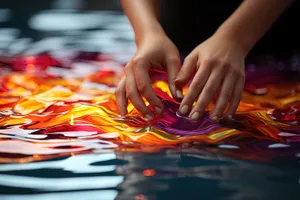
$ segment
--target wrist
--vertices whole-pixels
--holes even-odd
[[[237,26],[238,27],[235,27],[229,24],[222,24],[215,33],[214,35],[217,37],[221,37],[223,40],[224,41],[229,41],[234,46],[239,49],[244,56],[246,56],[256,43],[253,38],[249,37],[246,36],[250,34],[248,34],[246,33]]]
[[[135,42],[137,46],[144,41],[155,37],[162,37],[166,36],[166,35],[163,29],[159,23],[158,22],[154,22],[152,23],[147,25],[143,27],[139,30],[135,30]]]

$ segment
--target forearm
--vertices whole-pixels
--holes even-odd
[[[239,7],[220,27],[216,33],[226,34],[230,38],[232,38],[237,41],[241,44],[244,51],[248,53],[251,49],[272,25],[277,19],[295,0],[245,0]]]
[[[135,34],[135,38],[137,45],[147,34],[158,33],[163,33],[163,30],[159,23],[159,12],[160,14],[159,5],[159,0],[121,0],[121,3],[124,11],[128,17],[131,24],[134,30]]]

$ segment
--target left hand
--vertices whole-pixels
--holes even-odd
[[[239,104],[245,81],[245,65],[244,61],[246,53],[235,39],[227,37],[221,34],[215,34],[195,48],[185,59],[182,67],[175,80],[175,84],[178,89],[182,90],[182,87],[188,83],[190,79],[194,76],[187,93],[183,99],[180,106],[179,111],[183,116],[189,113],[189,117],[193,120],[198,120],[204,113],[206,108],[221,84],[220,94],[214,109],[209,116],[215,121],[217,121],[223,118],[231,119]],[[194,107],[193,108],[193,103],[197,101]],[[225,110],[228,104],[228,108],[225,112]]]

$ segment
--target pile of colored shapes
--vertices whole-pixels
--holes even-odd
[[[126,117],[122,117],[118,114],[114,92],[115,88],[123,73],[123,65],[112,60],[80,61],[72,61],[67,65],[47,55],[40,55],[35,57],[7,59],[1,65],[2,74],[0,80],[0,163],[21,163],[86,153],[94,153],[107,150],[152,152],[164,149],[197,148],[204,148],[208,151],[217,151],[209,145],[219,148],[220,152],[234,157],[253,160],[266,161],[280,155],[295,155],[300,139],[300,85],[299,78],[288,70],[284,69],[271,68],[267,66],[253,66],[246,71],[247,79],[241,103],[232,122],[216,123],[210,120],[209,114],[215,103],[216,98],[210,103],[204,116],[198,121],[193,121],[188,118],[178,114],[179,103],[172,98],[164,75],[152,75],[162,77],[153,83],[153,87],[165,106],[164,114],[155,116],[152,121],[145,121],[129,102],[128,109],[129,113]],[[275,152],[271,150],[278,147],[285,147],[285,151]],[[189,89],[185,87],[184,94]]]

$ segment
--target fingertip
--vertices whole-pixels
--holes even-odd
[[[182,99],[184,98],[182,91],[180,89],[176,89],[176,94],[177,98]]]
[[[210,118],[214,121],[218,121],[218,120],[223,118],[224,114],[222,111],[222,110],[214,108],[210,115]]]
[[[161,115],[163,113],[163,109],[162,109],[157,106],[155,106],[154,109],[157,113]]]
[[[188,105],[181,105],[179,109],[179,111],[181,115],[185,115],[188,114],[189,110],[189,109]]]
[[[145,120],[147,121],[151,121],[153,118],[153,116],[149,114],[146,114],[144,117]]]
[[[122,117],[126,117],[124,116],[128,113],[126,108],[121,108],[120,110],[120,114]]]
[[[228,115],[226,118],[229,120],[233,120],[233,116],[232,115]]]
[[[182,93],[180,89],[177,88],[174,84],[174,82],[169,82],[169,88],[172,96],[176,101],[181,102],[183,98],[183,94],[182,97],[179,93],[181,92]]]
[[[128,113],[127,110],[128,101],[126,97],[125,91],[124,90],[120,90],[120,92],[116,92],[116,101],[118,112],[122,117],[126,115]]]
[[[180,88],[184,85],[184,81],[182,77],[178,77],[180,78],[176,78],[174,81],[174,84],[176,88]]]
[[[218,123],[223,119],[217,116],[212,116],[214,117],[210,117],[213,122]]]
[[[127,105],[125,105],[125,102],[121,102],[121,106],[120,104],[117,104],[118,108],[118,113],[123,117],[128,113],[127,110]]]
[[[169,81],[169,89],[173,97],[176,98],[176,88],[173,82],[171,81]]]

